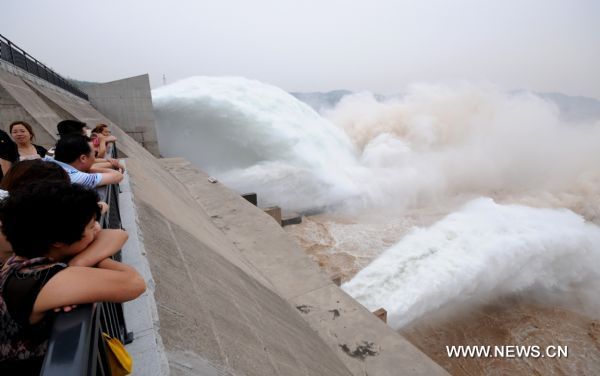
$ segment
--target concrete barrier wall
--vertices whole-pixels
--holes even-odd
[[[155,156],[159,158],[159,151],[156,127],[153,112],[150,84],[148,74],[105,83],[92,84],[88,83],[82,85],[83,90],[89,95],[90,104],[116,123],[121,125],[123,130],[148,150]]]
[[[214,374],[249,375],[428,375],[446,374],[443,370],[329,281],[299,247],[292,243],[271,218],[222,185],[208,183],[204,174],[183,160],[161,162],[88,103],[36,83],[27,81],[37,98],[28,94],[12,98],[40,124],[48,124],[51,117],[61,118],[57,112],[71,114],[82,121],[111,123],[121,152],[126,153],[132,200],[137,214],[137,229],[131,229],[143,243],[152,277],[148,282],[156,302],[159,322],[157,334],[164,346],[172,375],[196,375],[207,370]],[[45,111],[33,111],[41,102],[49,104]],[[7,81],[0,81],[5,94]]]

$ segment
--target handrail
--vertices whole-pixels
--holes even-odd
[[[118,204],[118,184],[95,188],[101,200],[109,204],[108,211],[102,215],[99,221],[103,228],[121,228],[120,214]],[[107,144],[105,155],[115,159],[118,154],[116,146],[112,141],[111,143]]]
[[[112,337],[120,339],[124,343],[130,343],[133,339],[133,334],[127,331],[124,318],[122,304],[116,303],[103,302],[80,306],[68,313],[59,313],[55,319],[41,373],[42,376],[85,375],[110,375],[110,370],[108,366],[105,345],[101,335],[103,331]],[[103,228],[121,228],[120,215],[118,208],[118,184],[97,188],[100,198],[109,204],[109,211],[101,216],[100,223]],[[109,144],[107,155],[117,157],[117,150],[115,144]],[[120,260],[120,252],[118,252],[115,259]]]
[[[68,314],[58,315],[53,326],[51,336],[42,369],[41,375],[96,375],[98,362],[103,357],[99,355],[98,347],[99,337],[98,331],[99,321],[98,306],[94,304],[86,304],[79,307]],[[100,370],[107,368],[101,366]]]
[[[0,34],[0,59],[4,60],[24,70],[37,76],[42,79],[55,85],[77,96],[86,100],[89,100],[89,96],[73,85],[67,80],[30,55],[25,51]]]

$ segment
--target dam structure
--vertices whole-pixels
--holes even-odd
[[[144,75],[103,84],[81,87],[82,95],[69,91],[6,59],[6,46],[2,45],[0,64],[0,125],[4,131],[13,120],[24,120],[31,124],[36,134],[36,142],[48,148],[56,142],[56,124],[63,119],[79,119],[92,127],[99,123],[108,124],[117,139],[117,147],[126,166],[126,178],[120,186],[119,205],[123,226],[129,234],[129,240],[123,250],[123,261],[134,266],[144,275],[148,288],[141,297],[124,305],[126,323],[135,340],[126,346],[134,359],[134,375],[303,375],[447,375],[446,371],[334,284],[271,217],[219,182],[211,183],[206,173],[182,158],[159,159],[148,76]]]

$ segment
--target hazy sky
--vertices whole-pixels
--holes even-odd
[[[600,0],[377,0],[364,1],[338,0],[216,0],[212,1],[170,0],[3,0],[0,6],[1,18],[0,33],[61,74],[78,79],[104,82],[149,72],[153,87],[162,85],[164,73],[168,82],[195,75],[239,75],[274,84],[290,91],[321,91],[337,89],[366,89],[382,93],[400,92],[408,84],[416,82],[490,81],[508,89],[529,89],[537,91],[554,91],[600,98]]]

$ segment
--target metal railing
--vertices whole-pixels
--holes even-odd
[[[34,58],[25,51],[0,34],[0,59],[4,60],[20,68],[77,96],[86,100],[89,100],[88,95],[83,92],[73,85],[66,79],[56,73],[45,65]]]
[[[106,375],[110,374],[106,359],[106,350],[102,341],[101,333],[98,329],[100,325],[100,311],[97,304],[87,304],[79,307],[68,314],[62,314],[57,317],[53,326],[42,370],[40,375]]]
[[[108,333],[111,337],[120,339],[124,343],[130,343],[133,339],[133,334],[127,331],[124,318],[122,304],[103,302],[83,305],[68,313],[59,313],[55,319],[41,373],[42,376],[56,376],[75,375],[79,376],[110,375],[110,369],[108,365],[106,348],[101,332]],[[103,228],[121,228],[121,223],[118,202],[118,184],[97,188],[101,199],[109,204],[109,210],[101,216],[100,223]],[[107,155],[116,157],[118,153],[113,143],[107,149]],[[121,256],[119,251],[113,258],[120,261]]]

